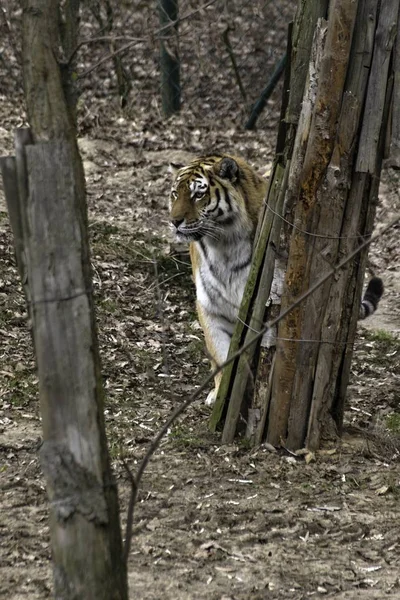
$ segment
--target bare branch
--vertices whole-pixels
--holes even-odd
[[[129,501],[127,516],[126,531],[126,535],[125,542],[123,550],[123,559],[126,566],[127,563],[131,545],[132,533],[131,535],[133,524],[133,513],[134,505],[137,495],[137,487],[136,480],[133,474],[125,460],[121,454],[120,459],[124,467],[131,485],[131,493]]]
[[[78,78],[82,78],[88,75],[100,66],[114,57],[128,50],[136,44],[144,39],[139,38],[136,40],[128,43],[103,58],[83,73],[78,76]],[[200,7],[190,12],[173,22],[171,22],[155,31],[151,37],[156,37],[161,34],[168,29],[187,19],[200,12],[218,0],[210,0]],[[75,50],[73,54],[77,51]]]
[[[229,24],[223,33],[222,37],[232,64],[232,66],[238,86],[240,90],[243,100],[246,105],[247,102],[247,96],[241,78],[236,59],[229,37],[230,29]]]

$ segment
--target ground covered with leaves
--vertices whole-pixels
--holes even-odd
[[[342,439],[326,443],[312,461],[264,446],[251,450],[244,444],[221,446],[219,435],[208,432],[209,409],[198,400],[171,429],[146,471],[137,506],[129,568],[130,597],[143,600],[202,600],[293,599],[333,597],[338,599],[400,597],[400,407],[400,258],[397,228],[380,239],[371,249],[368,273],[382,276],[387,290],[377,313],[359,329]],[[130,488],[121,455],[133,472],[152,439],[174,407],[197,388],[209,371],[202,336],[194,310],[194,292],[187,256],[171,256],[167,204],[169,185],[168,162],[181,162],[201,152],[230,151],[242,156],[263,172],[271,165],[279,105],[269,106],[268,127],[245,133],[234,119],[197,118],[190,109],[165,123],[156,106],[119,109],[116,99],[99,95],[98,99],[83,95],[79,109],[80,145],[86,173],[94,284],[105,389],[107,433],[121,500],[121,518],[124,526]],[[0,593],[10,600],[51,598],[52,582],[47,499],[37,456],[41,433],[36,372],[23,296],[15,265],[11,236],[3,195],[0,199],[0,455],[1,489],[0,504]],[[12,154],[12,131],[25,123],[22,99],[12,86],[1,98],[0,155]],[[400,211],[398,174],[388,169],[383,175],[376,225],[378,231]]]

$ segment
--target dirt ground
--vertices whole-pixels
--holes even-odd
[[[133,543],[129,564],[130,597],[142,600],[272,600],[316,598],[363,599],[400,598],[400,248],[398,227],[377,241],[371,249],[367,273],[382,276],[386,289],[378,312],[359,327],[342,440],[325,444],[313,462],[264,446],[252,451],[244,445],[221,446],[219,436],[207,431],[209,409],[198,400],[169,432],[145,473],[135,518]],[[109,445],[118,482],[123,526],[130,487],[120,457],[122,452],[133,471],[153,437],[177,403],[197,387],[209,370],[194,309],[194,291],[186,259],[170,258],[167,201],[169,186],[167,165],[207,151],[235,151],[264,172],[271,163],[279,105],[271,104],[265,117],[265,125],[254,132],[244,132],[235,120],[198,117],[188,110],[165,123],[155,106],[121,110],[114,98],[84,96],[79,110],[80,144],[86,174],[95,295],[105,387],[107,392],[106,419]],[[4,198],[0,188],[0,538],[0,595],[9,600],[44,599],[52,596],[52,582],[47,499],[37,456],[41,435],[37,382],[22,290],[18,280]],[[26,123],[20,92],[10,84],[0,102],[0,155],[13,153],[13,129]],[[376,228],[382,227],[400,212],[399,177],[394,170],[383,172]]]

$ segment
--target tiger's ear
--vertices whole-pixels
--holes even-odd
[[[168,169],[168,171],[174,175],[176,175],[178,171],[184,167],[184,164],[170,163]]]
[[[230,180],[233,184],[238,178],[239,174],[239,167],[235,160],[231,158],[226,157],[216,164],[214,168],[215,173],[220,177]]]

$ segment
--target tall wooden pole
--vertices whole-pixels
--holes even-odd
[[[341,258],[351,253],[363,236],[371,236],[392,92],[391,59],[399,14],[399,1],[361,0],[351,3],[346,0],[332,0],[330,4],[326,38],[321,54],[320,68],[316,72],[316,98],[308,128],[301,132],[307,147],[298,164],[298,191],[291,218],[295,226],[290,237],[289,257],[282,306],[287,307]],[[317,449],[323,434],[341,431],[343,419],[343,409],[358,315],[366,254],[362,253],[360,258],[347,265],[334,281],[330,281],[279,324],[267,434],[267,440],[274,445],[283,444],[294,451],[303,447]],[[302,111],[308,110],[305,101]]]
[[[278,140],[285,136],[284,149],[277,152],[266,201],[269,212],[275,215],[279,212],[273,200],[283,191],[285,197],[281,241],[278,254],[288,258],[280,312],[286,314],[279,322],[274,353],[274,339],[268,338],[268,352],[261,351],[253,398],[247,398],[253,362],[247,349],[247,369],[244,357],[225,370],[211,422],[213,430],[225,418],[223,441],[231,442],[242,420],[247,422],[246,434],[253,444],[265,440],[276,446],[283,445],[294,451],[302,448],[317,449],[324,433],[340,433],[343,421],[343,409],[356,330],[366,258],[365,251],[341,268],[334,280],[328,279],[301,303],[296,302],[342,259],[351,255],[364,237],[368,238],[372,232],[382,161],[385,152],[390,146],[390,117],[397,137],[396,99],[398,95],[398,58],[399,0],[330,0],[323,8],[323,18],[317,18],[322,3],[311,0],[299,0],[292,41],[289,100]],[[264,294],[268,295],[271,277],[262,278],[268,251],[260,256],[256,246],[250,275],[240,312],[241,323],[236,327],[230,350],[245,337],[242,332],[248,327],[247,338],[251,337],[253,315],[259,320],[257,296],[265,302]],[[260,217],[260,238],[268,231],[270,218],[266,212]],[[277,178],[277,165],[289,171],[285,178]]]
[[[87,600],[127,600],[126,566],[123,559],[116,484],[112,475],[106,441],[103,412],[103,393],[91,285],[84,175],[76,140],[74,121],[68,108],[57,58],[59,41],[56,0],[25,0],[23,7],[23,70],[27,109],[34,142],[25,147],[27,182],[27,196],[18,202],[26,212],[26,226],[23,233],[40,391],[40,405],[43,427],[43,443],[40,453],[50,504],[51,541],[54,570],[55,597],[65,600],[80,598]]]

